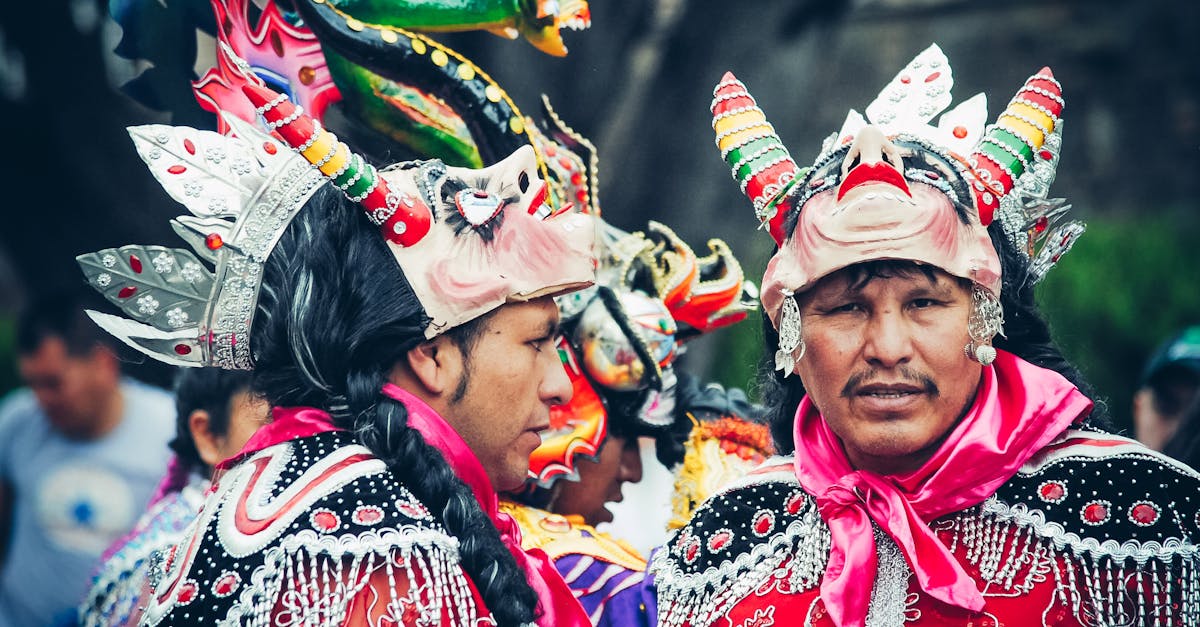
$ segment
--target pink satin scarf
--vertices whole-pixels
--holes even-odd
[[[522,548],[520,530],[515,520],[498,509],[498,496],[479,460],[458,433],[435,411],[420,399],[400,387],[388,383],[383,386],[383,393],[405,405],[408,411],[408,425],[420,432],[427,442],[442,453],[454,473],[471,489],[484,512],[488,515],[500,533],[501,539],[525,574],[529,584],[537,594],[539,601],[539,615],[535,621],[542,627],[566,626],[571,627],[589,627],[592,622],[550,559],[543,550],[535,548],[526,550]]]
[[[872,522],[888,535],[900,549],[922,591],[940,601],[974,611],[983,610],[984,600],[974,581],[928,526],[927,522],[982,502],[1015,474],[1024,462],[1092,409],[1092,402],[1060,374],[1028,363],[1007,352],[999,351],[993,366],[983,368],[982,382],[972,407],[928,462],[909,475],[882,475],[852,468],[839,441],[807,396],[801,402],[795,418],[796,474],[803,489],[816,497],[819,513],[831,531],[832,548],[819,592],[832,620],[841,627],[862,627],[866,617],[877,566]]]
[[[389,383],[383,386],[382,393],[404,404],[408,413],[408,426],[418,431],[428,443],[442,454],[456,476],[467,484],[481,507],[499,531],[502,541],[526,575],[526,579],[538,596],[540,613],[536,621],[540,627],[589,627],[591,623],[586,613],[556,569],[551,559],[540,549],[522,550],[520,529],[512,518],[498,510],[498,497],[481,463],[458,433],[434,410],[420,399],[399,387]],[[327,412],[311,407],[272,408],[272,421],[258,430],[237,455],[219,464],[218,469],[224,470],[248,455],[281,442],[341,429],[335,426]]]

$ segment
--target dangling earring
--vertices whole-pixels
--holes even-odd
[[[983,365],[990,365],[996,359],[996,350],[990,343],[994,336],[1003,333],[1003,309],[998,300],[988,291],[976,284],[972,286],[972,307],[968,322],[968,332],[970,340],[963,349],[968,357]]]
[[[807,348],[802,337],[801,316],[793,292],[789,290],[782,290],[785,297],[781,312],[779,328],[779,347],[775,355],[776,370],[783,370],[786,376],[793,374],[795,365],[803,356]],[[799,348],[799,354],[793,354]]]

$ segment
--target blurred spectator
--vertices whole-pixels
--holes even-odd
[[[1148,447],[1165,453],[1195,467],[1200,460],[1200,422],[1196,418],[1200,388],[1200,324],[1185,329],[1159,347],[1148,362],[1140,380],[1139,388],[1134,398],[1133,411],[1137,438]]]
[[[209,486],[213,468],[220,462],[236,454],[268,416],[268,404],[249,392],[251,377],[249,372],[223,370],[216,368],[190,368],[181,370],[176,383],[176,436],[170,445],[175,454],[170,470],[149,510],[141,518],[130,534],[113,545],[93,582],[91,590],[80,609],[80,623],[88,627],[113,626],[137,623],[136,609],[146,604],[143,594],[154,553],[165,550],[177,543],[187,526],[196,516]]]
[[[167,464],[169,453],[166,444],[172,433],[172,402],[170,394],[123,377],[119,362],[104,333],[85,316],[82,296],[58,294],[35,300],[20,318],[17,331],[18,370],[26,387],[13,392],[0,406],[0,520],[4,532],[0,537],[3,554],[0,581],[0,627],[35,625],[67,625],[75,623],[75,608],[102,552],[117,538],[129,531],[139,514],[143,512]]]

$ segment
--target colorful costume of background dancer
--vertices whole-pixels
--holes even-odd
[[[793,625],[1191,625],[1200,621],[1199,476],[1192,470],[1100,428],[1102,416],[1080,388],[1078,373],[1059,355],[1033,303],[1033,285],[1083,231],[1078,223],[1053,224],[1067,209],[1062,200],[1046,198],[1061,147],[1061,89],[1047,68],[1030,78],[994,124],[986,128],[982,95],[942,115],[937,128],[927,123],[950,103],[951,68],[936,45],[914,59],[861,115],[852,111],[842,131],[830,137],[812,169],[799,170],[742,84],[728,73],[714,91],[713,112],[718,144],[780,247],[764,275],[762,299],[775,331],[767,336],[777,367],[772,431],[781,450],[795,455],[774,460],[706,503],[653,564],[660,625]]]

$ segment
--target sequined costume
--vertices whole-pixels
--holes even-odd
[[[852,110],[809,168],[799,169],[743,83],[728,72],[714,90],[712,112],[718,147],[779,248],[763,276],[762,306],[778,336],[766,338],[776,369],[767,381],[789,397],[778,404],[771,423],[775,440],[794,455],[774,459],[709,500],[651,562],[659,625],[758,627],[777,624],[848,627],[918,625],[991,626],[1196,625],[1200,620],[1200,474],[1127,439],[1103,431],[1085,384],[1048,339],[1049,331],[1037,317],[1031,288],[1083,233],[1082,223],[1061,220],[1070,205],[1047,196],[1061,149],[1063,90],[1048,67],[1030,77],[991,126],[980,94],[933,118],[951,104],[952,73],[944,53],[934,44],[904,67],[862,114]],[[915,384],[922,370],[962,388],[963,405],[932,409],[913,398],[940,396],[937,383]],[[909,449],[873,449],[861,431],[890,444],[905,439],[900,424],[929,430]],[[950,279],[953,305],[926,296],[922,272],[932,285]],[[946,307],[954,317],[928,317],[930,307]],[[961,353],[944,339],[965,339]],[[1000,339],[1008,313],[1011,338]],[[940,364],[928,355],[945,350]]]
[[[941,603],[921,591],[900,548],[875,526],[877,573],[872,584],[866,625],[1195,625],[1200,597],[1196,574],[1200,559],[1200,474],[1123,437],[1070,427],[1034,454],[984,502],[927,521],[939,542],[948,548],[982,592],[986,605],[977,613]],[[829,526],[822,520],[818,498],[800,485],[795,457],[776,457],[705,504],[651,565],[658,591],[659,624],[702,626],[721,624],[740,626],[778,624],[835,625],[821,600],[819,586],[828,566],[831,539]],[[1002,354],[997,363],[1003,369],[1015,368],[1016,358]],[[1045,424],[1055,416],[1041,415],[1037,424]]]
[[[180,490],[167,494],[148,509],[120,546],[113,550],[96,574],[91,588],[80,609],[81,624],[87,627],[98,627],[126,625],[136,620],[146,600],[144,596],[147,578],[160,554],[176,544],[198,512],[210,483],[194,472],[191,481]]]

